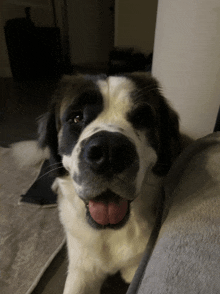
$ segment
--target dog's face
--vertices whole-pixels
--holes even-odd
[[[165,175],[169,169],[173,159],[179,152],[179,141],[178,118],[174,111],[169,107],[166,101],[159,92],[157,83],[150,75],[136,73],[125,76],[78,76],[65,78],[56,92],[50,111],[41,118],[39,129],[39,140],[41,147],[48,146],[50,150],[52,163],[62,162],[59,177],[65,172],[71,176],[76,194],[85,204],[87,208],[87,218],[93,227],[102,228],[107,227],[118,228],[125,224],[129,216],[130,202],[136,198],[141,191],[144,179],[147,173],[154,173],[160,176]]]

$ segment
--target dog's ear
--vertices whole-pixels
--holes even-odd
[[[158,175],[166,175],[170,168],[174,160],[180,153],[182,149],[181,142],[181,136],[179,130],[179,118],[176,112],[172,108],[163,96],[159,94],[161,97],[160,104],[159,108],[158,131],[159,140],[157,153],[158,155],[158,160],[156,164],[152,170]]]
[[[56,123],[55,112],[55,107],[51,107],[50,111],[47,112],[41,116],[38,120],[38,141],[39,147],[43,149],[48,146],[50,153],[50,158],[51,170],[54,170],[53,175],[54,176],[61,176],[67,173],[63,166],[61,157],[58,152],[58,135]]]
[[[129,74],[128,75],[136,85],[138,90],[137,101],[140,99],[149,104],[153,110],[152,113],[155,119],[151,129],[148,133],[148,135],[152,145],[155,149],[157,153],[158,159],[156,164],[153,169],[156,174],[160,176],[166,175],[170,168],[174,159],[180,154],[182,147],[181,142],[181,138],[179,130],[179,119],[177,114],[172,108],[169,104],[167,100],[163,96],[160,90],[160,86],[158,81],[148,73],[142,72]],[[144,98],[139,98],[142,96]]]

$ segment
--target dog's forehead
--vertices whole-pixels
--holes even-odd
[[[91,80],[87,79],[82,75],[74,77],[68,79],[70,80],[64,84],[64,90],[62,94],[62,98],[59,111],[60,117],[62,117],[67,108],[72,107],[82,106],[81,104],[85,103],[85,104],[94,100],[94,97],[100,95],[100,92],[96,83],[95,80]],[[84,96],[87,95],[87,97]]]
[[[92,92],[94,95],[99,95],[102,97],[103,111],[116,114],[120,112],[120,115],[122,115],[131,109],[132,106],[131,93],[134,89],[134,84],[129,78],[121,76],[121,77],[111,76],[105,79],[99,79],[92,81],[91,80],[89,84],[87,80],[80,80],[80,85],[77,85],[74,87],[63,96],[59,113],[61,118],[67,109],[68,108],[75,104],[75,102],[82,93],[87,93],[87,90],[90,96]]]
[[[125,113],[131,109],[132,105],[132,103],[131,94],[134,89],[134,85],[133,83],[129,78],[125,77],[117,77],[111,76],[105,80],[101,80],[97,81],[97,84],[102,95],[104,102],[104,112],[108,111],[109,112],[113,112],[114,114],[119,113],[121,114]]]

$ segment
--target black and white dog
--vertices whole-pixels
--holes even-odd
[[[92,76],[82,75],[64,78],[55,94],[49,110],[39,121],[39,143],[41,148],[49,147],[51,163],[59,166],[56,180],[53,185],[53,189],[57,192],[59,205],[60,217],[66,233],[69,259],[69,267],[64,294],[98,294],[106,277],[119,271],[126,282],[130,283],[141,259],[154,224],[157,207],[161,199],[161,187],[163,179],[170,168],[174,160],[182,150],[177,114],[171,108],[159,90],[157,81],[146,73],[134,73],[123,76]]]

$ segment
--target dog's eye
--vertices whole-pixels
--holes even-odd
[[[82,121],[83,119],[83,115],[81,114],[79,114],[75,116],[73,120],[75,124],[76,124]]]
[[[153,111],[150,106],[146,105],[143,105],[134,110],[129,116],[129,120],[133,123],[134,127],[138,128],[139,129],[147,127],[151,127],[154,123],[154,118]]]
[[[66,121],[70,124],[76,124],[80,123],[83,119],[83,112],[81,111],[78,112],[71,115],[71,117]]]

